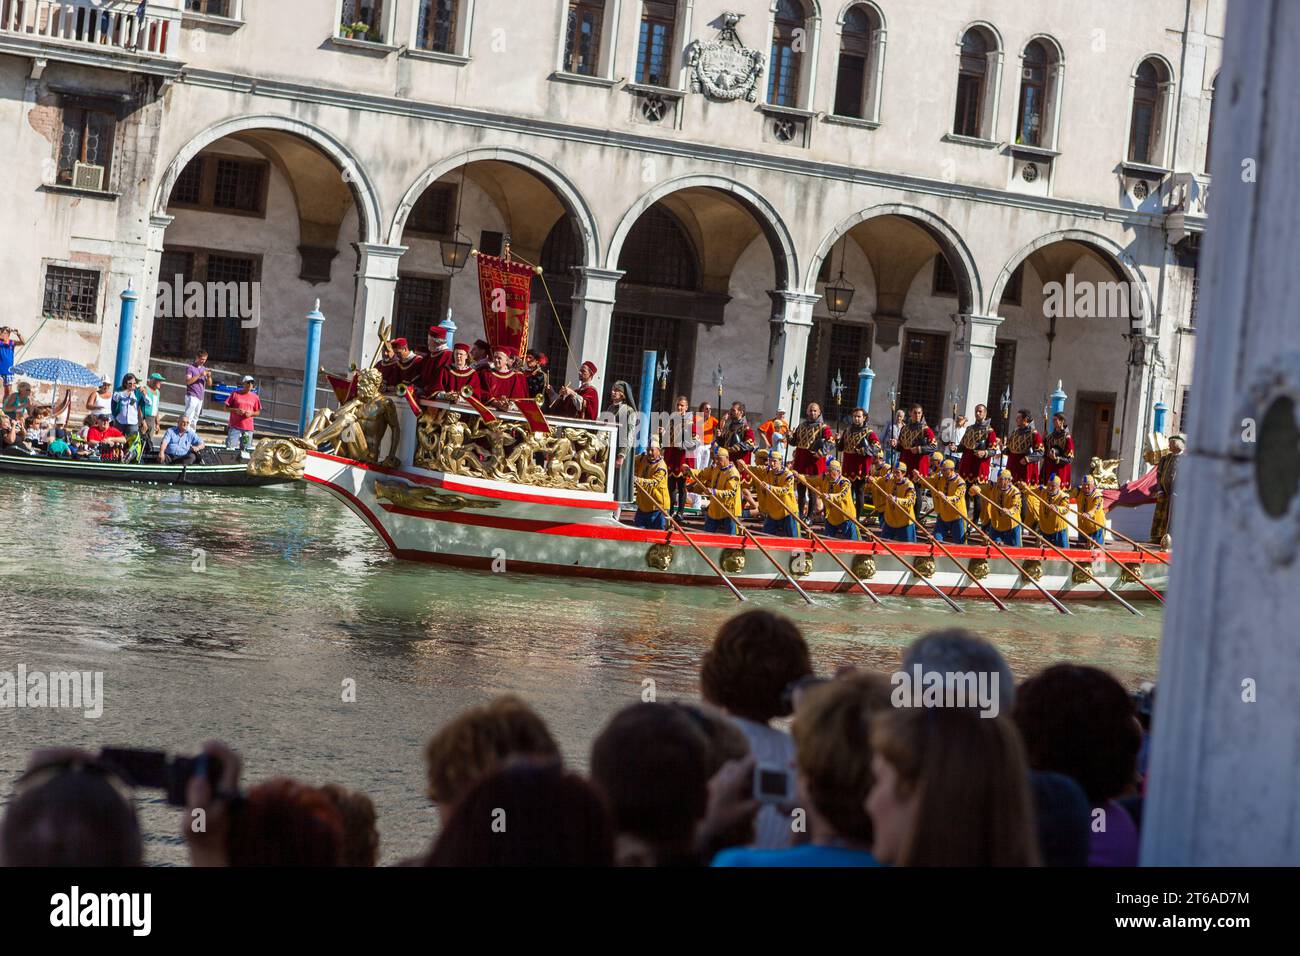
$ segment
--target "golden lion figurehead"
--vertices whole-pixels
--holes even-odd
[[[260,477],[284,477],[296,480],[303,477],[306,459],[306,452],[304,448],[286,439],[263,439],[256,444],[248,465],[248,473]]]

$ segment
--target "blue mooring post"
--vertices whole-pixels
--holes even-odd
[[[453,348],[455,343],[455,334],[458,327],[452,318],[452,310],[449,308],[445,319],[440,323],[440,327],[447,331],[446,342],[448,349]]]
[[[1052,417],[1064,411],[1067,398],[1067,394],[1063,389],[1063,383],[1059,379],[1056,390],[1050,396],[1050,410]],[[1050,432],[1055,430],[1051,420],[1043,425]]]
[[[637,438],[637,452],[643,452],[647,449],[650,439],[650,412],[655,385],[658,357],[657,351],[644,350],[638,403],[639,415]]]
[[[856,407],[860,407],[869,413],[870,402],[873,382],[875,374],[870,365],[870,359],[868,358],[865,365],[858,373],[858,382],[857,403]]]
[[[1154,406],[1154,410],[1153,431],[1160,434],[1165,433],[1166,419],[1168,411],[1168,405],[1162,401],[1158,401]]]
[[[139,296],[133,288],[129,279],[128,286],[121,294],[121,302],[120,317],[113,384],[116,390],[123,378],[130,370],[135,314]]]
[[[320,310],[320,302],[318,298],[312,311],[307,314],[308,328],[303,387],[300,416],[300,436],[305,433],[315,413],[315,394],[317,386],[322,325],[326,318]]]

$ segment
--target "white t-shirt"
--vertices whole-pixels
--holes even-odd
[[[740,729],[749,742],[751,753],[759,766],[780,766],[788,769],[791,774],[795,774],[795,746],[792,737],[787,732],[744,718],[730,716],[730,720]],[[755,842],[751,845],[760,849],[781,849],[791,845],[793,832],[791,824],[791,817],[772,804],[764,803],[755,818]]]

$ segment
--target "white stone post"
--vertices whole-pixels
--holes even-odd
[[[357,242],[353,244],[358,253],[353,328],[349,356],[351,363],[362,369],[369,367],[379,347],[378,333],[383,322],[391,325],[400,260],[408,247]]]
[[[784,290],[767,292],[774,303],[770,324],[768,376],[764,396],[764,414],[770,417],[779,409],[787,410],[787,419],[792,426],[798,423],[800,416],[799,406],[807,377],[805,365],[809,336],[813,325],[812,313],[815,303],[821,299],[820,295]],[[798,374],[800,395],[795,396],[796,408],[789,408],[790,397],[787,382],[796,370]]]
[[[999,316],[968,315],[964,317],[968,323],[967,346],[964,369],[959,365],[959,390],[964,397],[962,414],[970,421],[974,422],[974,410],[976,405],[987,403],[996,346],[997,331],[1004,320]]]
[[[583,361],[592,360],[598,370],[591,383],[601,397],[601,407],[604,405],[605,360],[608,353],[617,283],[624,273],[616,270],[580,267],[573,269],[578,278],[571,299],[573,309],[572,314],[569,355],[565,382],[575,386],[578,382],[578,369]]]

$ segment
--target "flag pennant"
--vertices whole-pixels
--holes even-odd
[[[534,433],[549,433],[550,427],[538,404],[537,399],[516,399],[515,403],[518,410],[530,426]]]
[[[491,424],[497,420],[496,414],[489,408],[476,398],[470,395],[463,396],[463,398],[479,415],[484,424]]]

